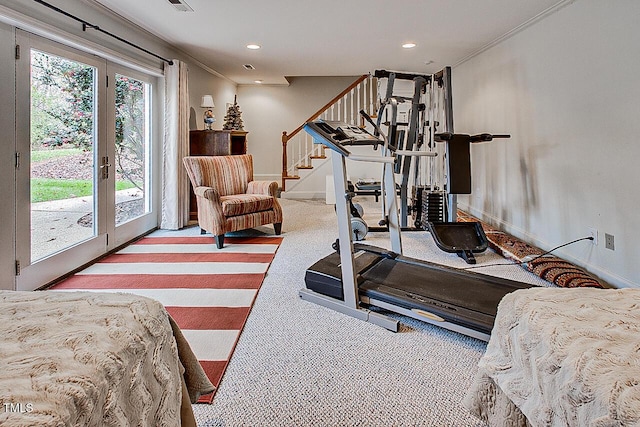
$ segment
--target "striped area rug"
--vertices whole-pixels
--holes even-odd
[[[163,304],[180,328],[213,385],[218,387],[267,270],[281,242],[282,237],[226,237],[224,249],[216,249],[213,237],[202,236],[184,237],[151,236],[142,239],[86,268],[54,286],[52,290],[92,290],[104,292],[127,292],[156,299]],[[214,397],[210,394],[201,398],[200,402],[211,403]]]

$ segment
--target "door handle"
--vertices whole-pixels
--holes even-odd
[[[102,159],[100,167],[102,174],[102,179],[108,179],[109,175],[109,168],[112,166],[110,165],[108,157],[104,156],[106,157],[102,157]]]

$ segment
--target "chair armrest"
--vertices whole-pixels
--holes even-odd
[[[249,194],[256,194],[269,195],[273,197],[277,197],[278,183],[274,181],[249,181],[246,193]]]
[[[204,198],[212,201],[218,203],[220,202],[219,199],[220,198],[218,193],[214,188],[210,187],[203,186],[199,186],[194,189],[194,192],[197,197],[202,197]]]

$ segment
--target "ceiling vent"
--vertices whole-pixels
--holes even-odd
[[[244,64],[243,67],[248,70],[255,70],[255,67],[253,65],[249,64]]]
[[[178,11],[185,12],[193,12],[193,9],[183,0],[168,0],[168,2],[174,6]]]

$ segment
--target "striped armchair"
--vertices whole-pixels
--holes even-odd
[[[253,181],[253,164],[251,155],[234,155],[232,156],[187,156],[182,159],[196,196],[199,226],[202,234],[209,232],[213,234],[218,248],[224,247],[224,233],[252,228],[266,224],[273,224],[276,236],[280,234],[283,216],[281,207],[277,199],[278,182]]]

